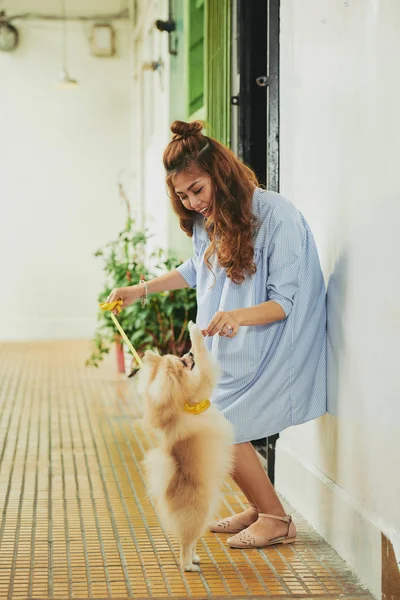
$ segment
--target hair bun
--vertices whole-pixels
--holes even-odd
[[[189,123],[181,121],[174,121],[170,128],[173,134],[173,140],[186,138],[200,134],[203,128],[203,123],[200,121],[194,121]]]

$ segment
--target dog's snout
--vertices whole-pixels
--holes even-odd
[[[190,368],[190,370],[192,370],[195,364],[194,355],[192,352],[188,352],[180,359],[185,368]]]

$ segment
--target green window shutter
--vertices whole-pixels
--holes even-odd
[[[206,101],[207,121],[210,127],[209,134],[226,145],[230,145],[230,100],[231,94],[230,87],[231,83],[230,70],[231,46],[231,0],[207,0],[206,45],[207,67]]]
[[[188,94],[188,114],[191,115],[203,107],[204,103],[204,1],[194,0],[189,0],[188,31],[188,83],[189,87]]]

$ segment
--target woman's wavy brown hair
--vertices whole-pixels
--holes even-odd
[[[190,123],[176,121],[171,124],[172,140],[164,151],[163,162],[167,173],[166,180],[173,209],[179,218],[181,228],[191,238],[193,234],[193,223],[197,213],[184,207],[174,188],[174,176],[181,172],[204,173],[210,176],[213,186],[215,199],[210,216],[206,220],[206,229],[210,238],[210,245],[205,254],[205,262],[211,271],[210,257],[216,252],[219,265],[226,270],[227,277],[237,284],[242,283],[246,277],[255,273],[253,236],[256,225],[256,219],[252,212],[252,198],[255,188],[258,184],[255,174],[251,169],[239,161],[232,151],[216,140],[202,134],[203,123],[198,120]]]

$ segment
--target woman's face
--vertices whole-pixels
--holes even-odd
[[[175,175],[173,182],[175,191],[185,208],[198,212],[207,218],[211,213],[212,205],[214,201],[214,192],[211,177],[203,173],[193,173],[183,172]]]

